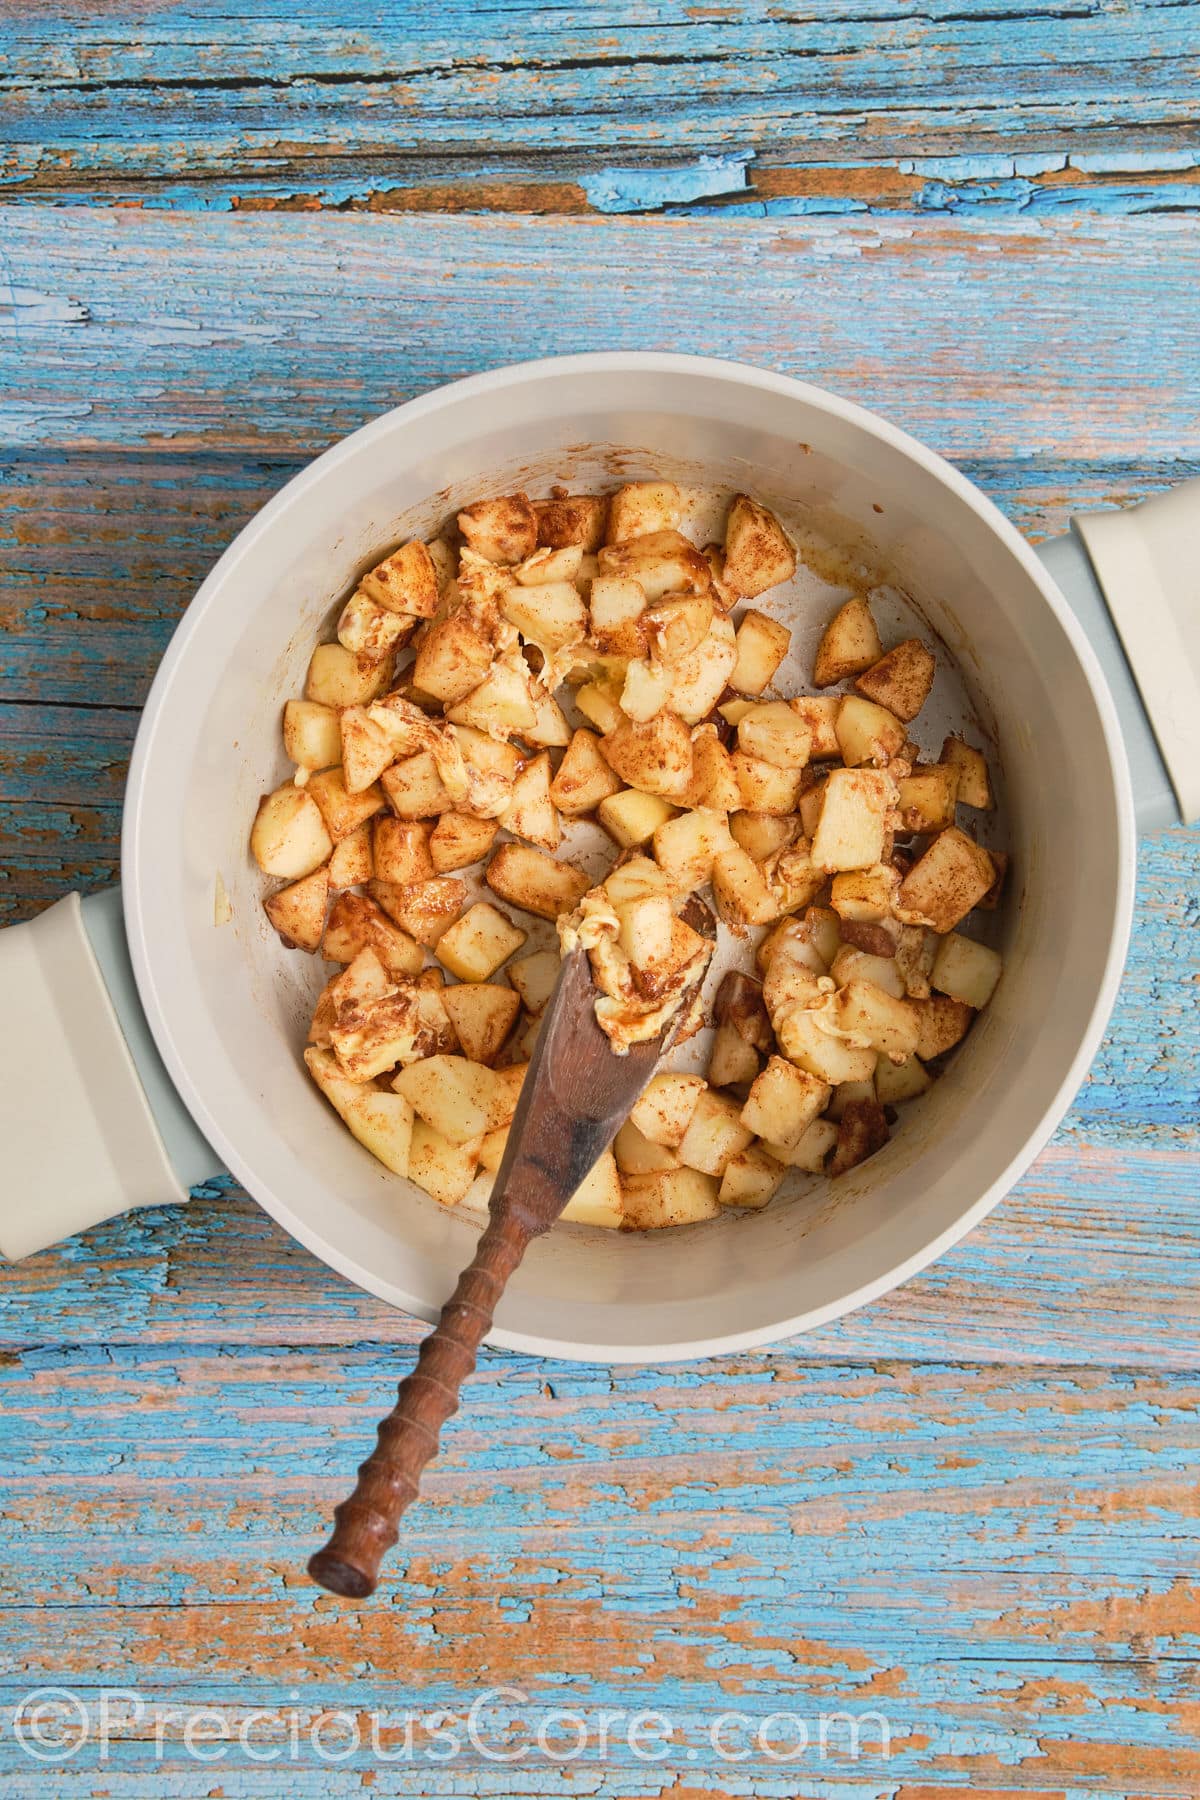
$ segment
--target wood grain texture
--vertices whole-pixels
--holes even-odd
[[[1074,1110],[1018,1191],[937,1266],[867,1310],[771,1352],[661,1369],[601,1369],[489,1352],[374,1604],[348,1612],[305,1582],[301,1567],[425,1328],[347,1286],[226,1183],[0,1272],[0,1795],[263,1800],[361,1796],[717,1800],[1191,1800],[1200,1790],[1198,1505],[1200,1213],[1200,832],[1143,845],[1132,953],[1112,1025]],[[313,453],[385,407],[448,378],[522,356],[607,346],[691,348],[786,369],[866,401],[948,453],[1033,537],[1061,531],[1070,510],[1138,498],[1200,468],[1195,392],[1195,5],[1085,0],[841,1],[829,8],[453,0],[434,11],[388,1],[310,16],[294,7],[0,3],[0,698],[0,919],[115,874],[124,763],[153,668],[192,591],[237,529]],[[136,1688],[143,1717],[61,1764],[39,1764],[14,1741],[12,1708],[43,1683],[65,1683],[96,1707],[104,1689]],[[890,1756],[874,1724],[795,1757],[795,1725],[839,1711],[887,1718]],[[537,1745],[554,1707],[582,1715],[590,1743],[575,1761]],[[648,1758],[629,1748],[627,1719],[649,1707],[667,1716]],[[197,1748],[182,1741],[188,1709],[218,1708]],[[441,1713],[453,1714],[463,1748],[448,1759]]]
[[[1021,166],[979,169],[976,178],[1014,183],[986,204],[1138,207],[1168,204],[1155,189],[1178,187],[1177,204],[1197,204],[1187,102],[1200,11],[1192,0],[1122,5],[1109,0],[998,0],[984,8],[937,0],[920,7],[856,0],[810,9],[764,8],[744,0],[680,8],[652,0],[555,6],[457,0],[433,10],[397,0],[310,17],[274,0],[246,15],[228,7],[137,6],[137,32],[115,32],[107,7],[86,18],[52,5],[1,13],[7,145],[1,172],[9,191],[38,198],[88,198],[206,209],[255,206],[639,210],[750,190],[754,204],[832,210],[871,205],[944,206],[946,170],[921,167],[929,158],[1015,157]],[[984,201],[977,184],[961,203]]]

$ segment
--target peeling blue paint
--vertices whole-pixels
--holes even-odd
[[[754,149],[707,154],[687,165],[675,167],[607,168],[583,175],[582,183],[587,200],[598,212],[610,214],[649,212],[671,205],[718,195],[736,194],[748,186],[747,170],[755,155]]]

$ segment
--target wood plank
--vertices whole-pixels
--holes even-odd
[[[364,1347],[292,1355],[116,1348],[23,1355],[6,1370],[7,1415],[15,1424],[3,1499],[7,1545],[0,1632],[9,1695],[44,1682],[132,1687],[177,1708],[216,1703],[234,1717],[292,1694],[305,1705],[464,1710],[483,1689],[513,1684],[486,1715],[496,1734],[531,1730],[546,1707],[661,1707],[676,1724],[680,1766],[694,1747],[699,1780],[728,1778],[707,1734],[710,1719],[732,1708],[756,1726],[768,1713],[883,1712],[892,1729],[891,1756],[823,1769],[817,1793],[904,1795],[918,1778],[977,1793],[1194,1794],[1200,1754],[1190,1666],[1198,1651],[1195,1376],[1049,1369],[810,1365],[784,1353],[661,1371],[572,1369],[490,1354],[373,1606],[347,1611],[304,1585],[300,1568],[396,1374],[392,1353]],[[749,1760],[759,1793],[794,1793],[762,1754]],[[536,1759],[498,1793],[549,1792]],[[149,1729],[121,1750],[113,1779],[132,1777]],[[482,1756],[458,1765],[473,1792]],[[616,1750],[617,1775],[637,1760]]]
[[[1120,1129],[1088,1112],[1090,1089],[1085,1087],[1080,1105],[1022,1183],[979,1229],[925,1273],[879,1301],[776,1352],[786,1358],[942,1362],[951,1344],[956,1358],[979,1363],[1046,1362],[1069,1366],[1200,1369],[1200,1346],[1192,1329],[1200,1237],[1194,1213],[1196,1134],[1181,1122],[1188,1102],[1180,1100],[1155,1149],[1141,1146],[1136,1128]],[[221,1190],[178,1207],[118,1220],[1,1273],[3,1341],[51,1353],[56,1344],[323,1345],[376,1342],[414,1347],[424,1328],[349,1285],[292,1242],[244,1197]]]
[[[1188,220],[1171,217],[1038,223],[848,221],[626,221],[258,215],[243,217],[11,208],[0,219],[15,297],[16,331],[0,339],[0,436],[29,447],[115,445],[310,453],[404,395],[519,356],[615,345],[718,353],[813,378],[879,409],[953,456],[998,461],[1046,455],[1122,462],[1132,441],[1151,460],[1200,460],[1200,428],[1190,382],[1200,243]]]
[[[965,152],[1062,156],[1137,148],[1169,176],[1169,153],[1192,148],[1186,94],[1200,11],[1193,1],[1094,6],[1086,0],[1002,0],[981,10],[942,0],[914,9],[852,0],[798,14],[740,1],[682,9],[635,0],[564,7],[458,0],[431,13],[394,0],[312,22],[280,0],[269,0],[249,16],[140,5],[137,33],[114,33],[103,9],[87,17],[52,5],[4,16],[5,180],[16,193],[97,196],[205,206],[214,180],[217,205],[301,197],[310,205],[378,204],[420,178],[421,166],[438,156],[462,184],[521,185],[513,160],[542,167],[537,182],[562,204],[562,188],[610,188],[609,166],[651,158],[702,154],[760,147],[775,160],[862,157],[865,144],[894,183],[908,159]]]

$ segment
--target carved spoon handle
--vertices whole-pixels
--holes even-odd
[[[314,1581],[329,1591],[348,1598],[364,1598],[374,1592],[382,1559],[397,1539],[399,1519],[418,1493],[421,1472],[437,1451],[441,1427],[458,1410],[460,1386],[474,1368],[479,1346],[491,1327],[496,1304],[531,1240],[530,1221],[506,1206],[491,1216],[470,1265],[463,1271],[434,1331],[424,1340],[415,1367],[399,1387],[396,1405],[378,1428],[378,1446],[360,1468],[354,1493],[334,1510],[335,1528],[326,1546],[311,1557],[307,1568]]]

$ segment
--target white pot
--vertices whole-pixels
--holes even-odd
[[[759,1345],[827,1321],[894,1287],[963,1236],[1019,1178],[1060,1120],[1097,1049],[1121,973],[1132,906],[1135,818],[1121,729],[1096,653],[1040,560],[971,483],[919,444],[862,410],[808,386],[748,368],[681,356],[609,354],[530,364],[461,382],[397,409],[336,446],[290,483],[236,539],[194,599],[164,659],[145,710],[130,771],[123,848],[124,911],[138,994],[177,1099],[163,1075],[121,970],[115,909],[69,902],[0,938],[9,992],[30,1021],[0,1088],[12,1100],[17,1179],[0,1216],[0,1246],[17,1255],[132,1204],[159,1201],[224,1164],[286,1229],[337,1270],[394,1305],[431,1319],[473,1250],[479,1222],[447,1211],[382,1169],[336,1125],[297,1058],[310,986],[264,922],[245,841],[259,792],[286,769],[273,763],[282,699],[300,690],[311,645],[354,573],[402,535],[429,528],[469,496],[609,471],[678,472],[796,506],[830,509],[872,542],[957,660],[972,699],[994,731],[1016,873],[1004,927],[1005,980],[958,1057],[882,1154],[827,1189],[825,1206],[785,1204],[683,1230],[630,1236],[560,1226],[530,1249],[499,1308],[495,1343],[573,1358],[657,1361]],[[1139,675],[1149,696],[1156,678],[1169,689],[1156,750],[1081,548],[1065,540],[1051,558],[1089,616],[1122,697],[1150,824],[1177,816],[1161,757],[1171,761],[1184,808],[1194,807],[1195,704],[1180,706],[1179,681],[1195,683],[1195,619],[1181,626],[1184,655]],[[1157,553],[1162,538],[1125,517],[1115,557]],[[1170,558],[1149,583],[1166,617],[1172,602]],[[232,901],[232,923],[213,924],[217,870]],[[123,1029],[117,1034],[103,985],[111,988]]]

